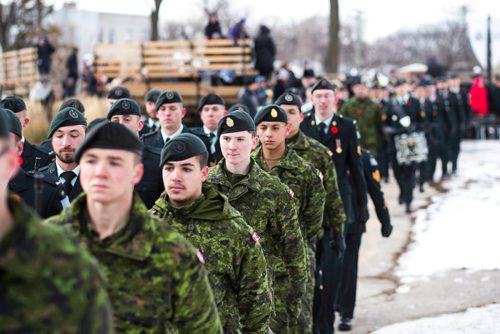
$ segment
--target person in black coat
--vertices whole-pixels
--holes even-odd
[[[37,62],[40,75],[46,75],[50,74],[51,65],[52,59],[52,55],[55,51],[53,45],[49,42],[48,37],[45,35],[41,37],[36,46],[37,50]]]
[[[338,329],[342,331],[346,331],[351,330],[354,313],[356,298],[358,271],[358,264],[359,252],[362,239],[362,234],[366,232],[366,224],[361,224],[356,222],[352,224],[348,224],[345,232],[346,236],[346,248],[342,265],[341,278],[337,302],[341,320]],[[378,166],[377,160],[372,157],[368,151],[362,149],[362,154],[361,159],[363,167],[363,174],[366,181],[368,193],[375,207],[376,214],[378,219],[381,224],[381,233],[382,237],[386,238],[390,236],[393,230],[388,209],[380,183],[381,175]],[[353,191],[353,202],[357,202],[356,193]]]
[[[270,34],[270,29],[262,24],[259,29],[259,34],[254,40],[255,69],[262,75],[269,79],[273,72],[274,68],[273,64],[275,59],[276,53],[276,49],[275,44]]]
[[[205,28],[205,37],[209,40],[214,39],[218,39],[223,38],[223,36],[219,21],[216,13],[210,13],[209,17],[209,21],[206,27]]]

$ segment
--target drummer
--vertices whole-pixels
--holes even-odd
[[[399,145],[397,141],[400,135],[405,134],[409,135],[417,130],[416,127],[417,119],[420,109],[419,101],[409,94],[409,88],[407,83],[404,79],[399,79],[394,83],[395,91],[395,95],[389,105],[387,118],[384,127],[384,131],[390,138],[389,147],[390,155],[390,161],[394,174],[396,180],[400,189],[399,200],[399,204],[404,204],[406,213],[411,213],[411,203],[413,199],[413,191],[416,181],[416,163],[408,159],[407,153],[409,150]],[[403,149],[400,153],[400,159],[397,158],[397,149]]]

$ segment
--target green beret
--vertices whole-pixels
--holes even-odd
[[[288,121],[287,113],[280,106],[273,104],[269,104],[271,105],[267,105],[258,111],[254,118],[255,126],[264,121],[275,122],[282,122],[287,123]]]
[[[242,112],[246,112],[246,113],[250,114],[248,107],[242,104],[236,104],[232,106],[231,106],[229,110],[227,111],[230,113],[236,111]]]
[[[20,121],[18,117],[9,109],[1,108],[0,111],[4,116],[6,120],[5,124],[8,132],[10,132],[16,135],[21,138],[22,138],[22,126]]]
[[[67,107],[71,107],[76,109],[82,113],[83,115],[85,112],[85,108],[81,101],[75,98],[72,98],[65,100],[61,105],[59,109],[60,110],[61,110]]]
[[[147,102],[156,102],[156,101],[161,94],[162,93],[160,89],[151,89],[146,93],[145,100]]]
[[[87,125],[87,121],[82,113],[76,109],[71,107],[66,107],[58,112],[51,122],[49,132],[47,138],[50,139],[54,133],[58,128],[63,127],[77,125]]]
[[[294,94],[288,93],[283,93],[285,94],[280,95],[276,101],[275,102],[276,105],[294,105],[296,106],[300,109],[302,106],[302,102],[299,96]]]
[[[219,122],[217,128],[217,132],[218,138],[224,133],[231,133],[243,131],[255,131],[255,124],[253,120],[249,114],[244,112],[232,112],[222,118]]]
[[[398,78],[393,84],[394,87],[398,87],[403,85],[407,83],[405,79],[402,79]]]
[[[201,111],[204,106],[207,105],[221,105],[225,106],[225,102],[223,98],[217,94],[213,93],[209,93],[209,94],[201,98],[198,105],[198,111]]]
[[[170,161],[180,161],[188,159],[192,157],[200,155],[204,153],[208,153],[207,149],[204,143],[198,137],[193,134],[189,133],[182,133],[169,140],[161,150],[160,164],[160,168],[166,163]]]
[[[0,139],[4,139],[8,138],[9,132],[8,125],[7,127],[8,121],[8,117],[5,112],[0,112]]]
[[[84,140],[75,152],[75,161],[78,163],[84,152],[89,149],[94,148],[109,149],[130,151],[139,155],[142,157],[143,145],[136,133],[135,133],[124,125],[114,122],[104,122],[94,127],[87,135]]]
[[[326,79],[325,78],[321,78],[313,85],[311,91],[313,92],[320,89],[323,90],[330,90],[334,91],[336,88],[336,86]]]
[[[131,96],[129,91],[126,87],[120,86],[116,86],[112,88],[111,88],[107,96],[108,99],[115,99],[115,100],[123,98],[130,98]]]
[[[116,115],[135,115],[140,117],[141,116],[139,104],[135,101],[131,99],[127,98],[123,98],[116,101],[115,101],[108,112],[107,117],[108,120],[111,120],[112,117]]]
[[[20,97],[16,96],[6,96],[0,103],[0,107],[3,108],[8,109],[16,113],[26,110],[26,105],[25,103]]]
[[[163,104],[178,103],[182,103],[183,101],[181,96],[177,91],[173,90],[169,90],[164,92],[157,98],[155,105],[156,110],[158,110]]]
[[[96,118],[89,123],[88,124],[88,131],[92,130],[93,128],[102,123],[108,122],[109,121],[105,118],[99,118],[101,117],[97,118]]]

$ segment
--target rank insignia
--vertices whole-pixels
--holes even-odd
[[[232,118],[228,117],[226,120],[226,125],[231,128],[232,127],[234,126],[234,120],[233,122]]]

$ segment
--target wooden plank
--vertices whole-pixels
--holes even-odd
[[[96,55],[99,57],[105,55],[109,55],[111,54],[119,56],[130,55],[140,55],[142,50],[138,49],[107,49],[105,50],[100,50],[96,51]]]
[[[189,62],[192,60],[190,59],[181,59],[170,57],[164,56],[166,57],[145,57],[144,59],[144,63],[148,64],[151,63],[151,64],[156,63],[163,63],[182,62]]]
[[[147,57],[148,56],[168,55],[177,54],[184,54],[188,57],[190,57],[191,53],[190,49],[186,48],[187,49],[181,48],[183,49],[178,48],[180,49],[151,49],[143,50],[143,55]]]
[[[235,45],[234,40],[230,39],[213,39],[211,40],[201,40],[193,41],[193,45],[198,46],[210,47],[221,46],[231,46]],[[251,45],[252,41],[249,39],[239,39],[241,40],[237,40],[237,45]]]
[[[169,41],[147,41],[142,44],[144,48],[148,48],[169,47],[176,47],[180,46],[185,47],[189,47],[191,43],[190,41],[178,40],[171,40]]]
[[[149,73],[148,76],[150,78],[155,79],[159,79],[178,78],[185,78],[192,77],[193,74],[191,73],[182,73],[171,72],[167,73]]]
[[[200,70],[241,70],[245,68],[245,65],[241,64],[208,64],[210,65],[206,65],[196,66],[195,69],[199,71]],[[249,68],[251,67],[247,65],[248,69]]]
[[[210,56],[211,55],[205,56],[196,55],[193,58],[194,61],[198,61],[219,62],[250,62],[252,56],[248,55],[230,55],[226,56],[222,55]]]
[[[206,55],[215,54],[250,54],[250,49],[246,49],[238,47],[235,47],[231,48],[216,48],[202,49],[204,50],[199,49],[194,51],[194,54],[208,54]]]
[[[160,71],[164,70],[166,71],[170,70],[174,70],[177,71],[181,69],[181,68],[190,69],[190,66],[169,65],[168,65],[146,65],[143,67],[149,71]]]

